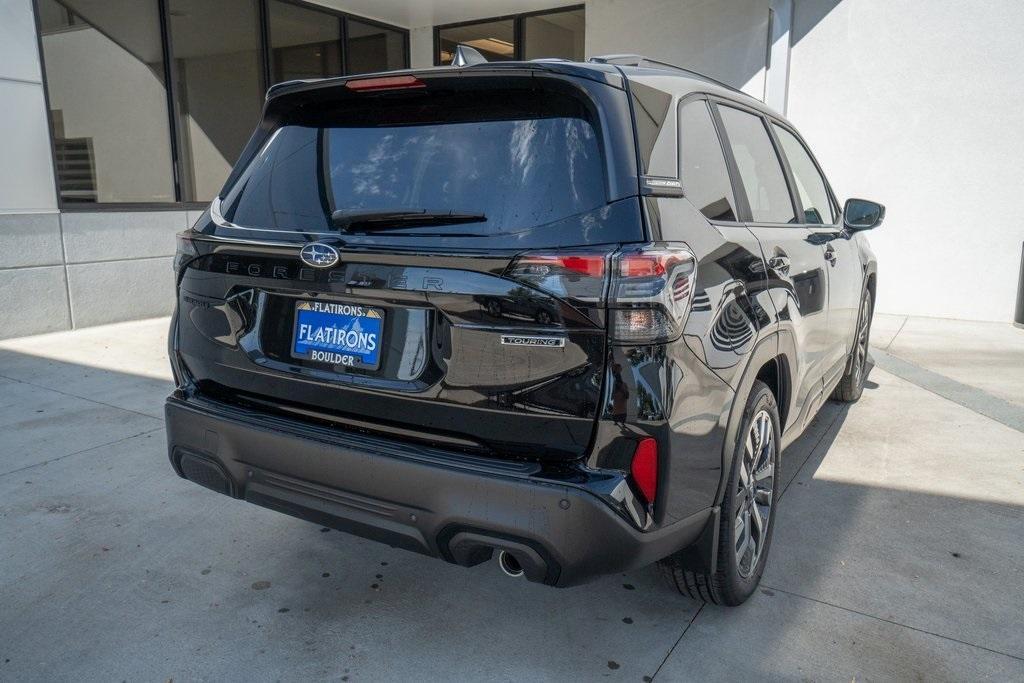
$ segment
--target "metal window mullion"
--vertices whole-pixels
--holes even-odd
[[[524,19],[522,15],[513,18],[513,58],[517,61],[523,61],[525,52],[525,47],[523,41],[523,29]]]
[[[169,4],[169,0],[157,0],[164,69],[165,87],[168,121],[168,132],[170,136],[172,171],[175,201],[180,202],[185,201],[182,179],[182,164],[178,116],[177,115],[177,73],[171,43],[171,34]]]
[[[349,63],[348,26],[349,18],[346,14],[339,18],[339,31],[341,43],[340,55],[341,65],[341,69],[340,73],[343,75],[349,75]]]
[[[272,84],[272,68],[270,27],[269,14],[269,0],[257,0],[258,4],[257,12],[258,28],[258,53],[261,67],[263,91],[266,92]]]

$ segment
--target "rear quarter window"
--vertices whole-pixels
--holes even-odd
[[[737,213],[729,175],[722,147],[707,104],[706,100],[693,100],[682,104],[679,114],[680,158],[680,174],[685,197],[710,220],[737,221]]]

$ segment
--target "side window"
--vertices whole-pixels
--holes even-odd
[[[783,152],[788,160],[803,208],[804,217],[802,222],[810,224],[832,224],[835,220],[825,182],[803,144],[789,131],[777,125],[772,125],[780,141]]]
[[[758,116],[727,106],[720,106],[719,109],[750,207],[753,222],[778,223],[796,223],[796,218],[789,190],[781,164],[762,119]]]
[[[681,180],[685,197],[709,219],[728,221],[738,220],[728,171],[718,135],[705,100],[696,100],[685,104],[679,112],[679,127],[681,142]]]

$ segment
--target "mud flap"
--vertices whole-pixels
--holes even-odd
[[[716,570],[719,540],[720,516],[721,506],[714,506],[700,534],[694,542],[679,552],[677,556],[684,569],[709,576],[714,574]]]

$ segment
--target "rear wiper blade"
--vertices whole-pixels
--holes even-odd
[[[332,222],[336,228],[348,231],[381,231],[419,226],[434,226],[486,222],[486,216],[481,213],[469,213],[453,211],[401,210],[389,210],[343,209],[332,212]]]

